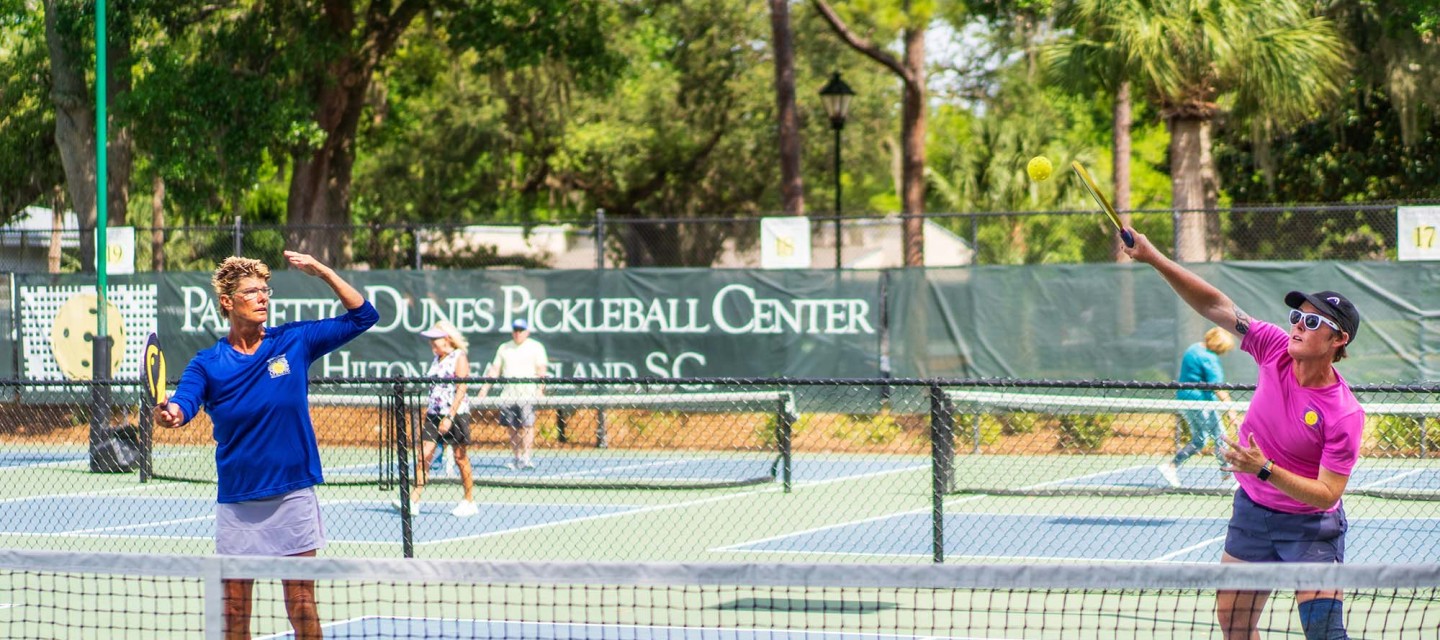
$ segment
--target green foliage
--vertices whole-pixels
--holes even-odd
[[[894,417],[887,412],[877,414],[837,414],[831,424],[831,436],[837,439],[844,440],[864,445],[884,445],[892,442],[902,435],[903,430]]]
[[[19,2],[0,5],[0,225],[63,182],[63,172],[55,139],[55,116],[49,92],[49,66],[43,38],[43,13],[30,11]]]
[[[1004,418],[991,414],[956,414],[954,418],[956,442],[972,447],[976,444],[977,426],[978,421],[979,446],[988,446],[998,442],[1005,433],[1006,423]]]
[[[1097,451],[1113,433],[1114,415],[1105,414],[1085,415],[1067,415],[1055,416],[1059,429],[1058,447],[1065,450]]]
[[[644,436],[649,435],[653,437],[657,434],[669,432],[686,421],[687,416],[684,412],[676,410],[662,410],[631,414],[627,418],[626,423],[635,436]]]
[[[1410,416],[1388,415],[1379,415],[1374,418],[1370,428],[1374,430],[1381,450],[1402,455],[1418,455],[1422,448],[1433,451],[1440,443],[1440,434],[1424,430],[1420,419]]]

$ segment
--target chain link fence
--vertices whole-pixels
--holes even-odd
[[[503,391],[481,397],[480,386],[507,380],[475,378],[464,456],[426,436],[426,396],[432,381],[424,379],[312,380],[310,404],[326,482],[320,489],[331,555],[449,557],[529,560],[859,562],[914,563],[1028,559],[1215,561],[1236,486],[1205,441],[1170,479],[1162,469],[1192,438],[1185,412],[1216,411],[1233,437],[1253,388],[1230,384],[1233,401],[1177,400],[1177,390],[1213,387],[1157,383],[899,379],[893,380],[547,379],[542,394]],[[14,549],[211,553],[216,473],[210,423],[203,413],[182,429],[154,430],[141,410],[139,382],[48,383],[0,382],[0,533]],[[1440,385],[1355,387],[1368,416],[1359,465],[1350,479],[1344,503],[1351,518],[1351,563],[1428,562],[1440,549]],[[534,447],[523,449],[504,413],[533,418]],[[474,512],[460,510],[466,474],[473,483]],[[507,381],[526,391],[541,381]]]
[[[632,218],[601,213],[589,220],[560,224],[400,224],[340,226],[294,226],[235,224],[134,229],[133,269],[137,271],[207,271],[227,255],[243,255],[277,263],[283,249],[306,246],[319,256],[326,249],[333,264],[359,269],[432,269],[465,268],[592,269],[636,267],[759,267],[759,218]],[[1210,212],[1138,211],[1129,213],[1135,227],[1173,255],[1180,249],[1174,232],[1186,215],[1204,218],[1204,256],[1181,256],[1187,260],[1317,260],[1394,261],[1400,241],[1395,204],[1228,208]],[[1089,211],[1053,212],[930,213],[921,217],[927,266],[1105,262],[1113,260],[1113,232],[1101,216]],[[889,268],[903,266],[903,216],[816,216],[811,216],[811,268]],[[34,273],[94,270],[81,256],[93,249],[90,229],[11,226],[0,228],[0,271]]]

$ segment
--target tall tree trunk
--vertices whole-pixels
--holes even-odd
[[[1131,210],[1131,175],[1132,133],[1133,116],[1129,81],[1122,81],[1117,88],[1112,109],[1112,116],[1114,206],[1118,210],[1122,223],[1127,227],[1132,225]],[[1118,263],[1131,262],[1131,258],[1124,252],[1123,242],[1118,234],[1113,234],[1111,242],[1111,258]]]
[[[349,232],[340,232],[340,225],[348,225],[358,125],[375,69],[391,54],[401,36],[421,11],[428,9],[426,2],[366,3],[364,18],[357,16],[353,0],[326,0],[316,31],[337,53],[310,70],[309,82],[313,85],[316,123],[325,135],[318,147],[295,150],[291,155],[294,166],[287,202],[290,249],[310,254],[328,265],[342,266],[350,260]]]
[[[163,177],[157,172],[153,179],[153,184],[151,204],[151,242],[152,272],[164,272],[164,213],[165,183]]]
[[[901,169],[902,237],[904,266],[924,266],[923,218],[925,193],[926,79],[924,66],[925,42],[925,25],[913,25],[902,32],[906,52],[902,62],[888,51],[853,32],[824,0],[811,0],[817,10],[841,39],[852,48],[888,69],[902,80],[903,88],[901,147],[902,165]],[[911,13],[911,3],[906,0],[901,7],[908,17]]]
[[[63,254],[62,246],[65,204],[65,190],[57,185],[53,190],[51,196],[51,208],[52,218],[51,233],[47,256],[47,272],[54,274],[60,272]]]
[[[793,41],[787,0],[770,0],[773,48],[775,59],[775,81],[782,204],[784,212],[788,215],[800,216],[805,214],[803,185],[801,171],[801,149],[796,99]]]
[[[130,181],[133,168],[134,152],[133,135],[130,126],[117,124],[124,121],[116,109],[120,102],[117,98],[130,93],[133,83],[131,68],[131,44],[128,38],[124,37],[128,30],[112,30],[108,38],[107,91],[108,95],[107,128],[110,134],[107,144],[107,225],[112,226],[125,226],[127,221]]]
[[[85,230],[94,230],[97,221],[96,194],[95,115],[82,58],[76,59],[79,47],[57,28],[60,10],[57,0],[45,0],[45,30],[51,70],[51,98],[56,108],[56,127],[55,138],[64,170],[70,203],[77,215],[81,231],[79,239],[80,262],[84,271],[93,272],[95,267],[95,235]],[[63,216],[64,212],[56,210],[55,216]]]
[[[79,35],[57,29],[60,11],[72,11],[71,7],[59,7],[57,0],[45,0],[46,41],[51,67],[51,98],[56,107],[56,141],[66,178],[66,187],[80,225],[79,256],[83,271],[95,272],[95,233],[105,232],[96,228],[98,223],[95,106],[88,82],[90,69],[86,67]],[[128,126],[109,127],[114,134],[107,142],[107,222],[115,226],[123,225],[128,204],[128,190],[133,158],[133,141]],[[117,105],[116,97],[130,92],[132,75],[129,71],[131,47],[124,30],[111,29],[107,50],[107,105]]]
[[[1169,121],[1171,138],[1170,147],[1172,190],[1172,206],[1179,214],[1179,227],[1176,231],[1177,244],[1176,259],[1183,262],[1196,262],[1207,260],[1206,241],[1206,207],[1204,170],[1205,142],[1208,138],[1209,120],[1175,115]]]
[[[923,28],[907,28],[904,33],[905,49],[905,65],[909,73],[904,84],[902,131],[903,167],[902,171],[903,189],[902,197],[904,257],[904,266],[924,266],[924,219],[925,181],[926,85],[924,65],[925,45],[925,32]]]
[[[294,166],[287,203],[290,249],[312,255],[326,265],[339,266],[348,263],[348,234],[341,232],[339,225],[347,225],[355,154],[354,142],[363,105],[362,99],[369,81],[369,72],[345,72],[345,68],[354,68],[358,61],[347,58],[336,64],[337,72],[330,81],[322,80],[317,95],[316,120],[326,136],[318,148],[299,150],[292,155]]]
[[[1217,210],[1219,190],[1219,177],[1214,165],[1212,151],[1212,128],[1208,119],[1200,131],[1200,163],[1202,196],[1205,210],[1206,256],[1206,261],[1220,261],[1224,259],[1224,240],[1220,214]]]

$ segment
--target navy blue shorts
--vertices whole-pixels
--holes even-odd
[[[1225,552],[1240,560],[1248,562],[1295,562],[1340,563],[1344,558],[1344,538],[1349,525],[1342,506],[1331,512],[1311,514],[1293,514],[1273,510],[1253,502],[1243,490],[1236,490],[1225,545]]]

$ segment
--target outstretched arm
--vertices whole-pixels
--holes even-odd
[[[1135,239],[1135,246],[1125,249],[1126,254],[1135,260],[1152,266],[1182,299],[1198,313],[1218,326],[1238,336],[1248,333],[1251,318],[1244,312],[1227,296],[1202,278],[1167,257],[1151,244],[1147,237],[1137,231],[1130,229]]]
[[[332,288],[342,304],[348,310],[354,310],[363,305],[365,301],[362,295],[331,268],[321,263],[310,255],[286,250],[284,255],[291,267],[312,276],[319,278]]]

